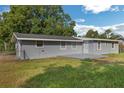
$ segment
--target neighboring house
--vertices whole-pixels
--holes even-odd
[[[15,42],[16,50],[16,54],[17,58],[22,59],[34,59],[43,58],[59,56],[65,55],[76,54],[102,54],[117,53],[119,52],[118,43],[118,41],[116,40],[103,39],[85,38],[74,37],[60,36],[46,35],[30,34],[14,33],[12,38]]]

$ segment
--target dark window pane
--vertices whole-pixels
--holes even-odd
[[[65,44],[66,46],[65,42],[61,42],[61,48],[65,48]]]
[[[43,41],[37,41],[37,47],[43,47]]]
[[[114,43],[112,43],[112,48],[114,48]]]

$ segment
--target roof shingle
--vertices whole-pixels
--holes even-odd
[[[79,39],[74,37],[64,36],[59,36],[51,35],[47,35],[33,34],[29,34],[17,33],[13,33],[15,34],[17,38],[29,38],[42,39],[52,39],[65,40],[81,40]]]

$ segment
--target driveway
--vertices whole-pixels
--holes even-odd
[[[86,58],[93,59],[105,57],[108,57],[104,55],[91,54],[72,54],[70,55],[64,55],[64,57],[69,57],[74,58],[85,59]]]

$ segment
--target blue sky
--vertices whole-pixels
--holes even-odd
[[[102,11],[99,13],[92,13],[92,11],[89,11],[85,10],[84,6],[80,5],[77,6],[75,5],[71,6],[63,6],[64,11],[67,13],[69,13],[73,20],[79,19],[83,19],[86,21],[84,22],[80,22],[80,24],[89,25],[102,26],[106,26],[116,24],[123,23],[124,21],[124,6],[117,6],[113,6],[110,8],[115,9],[115,8],[117,9],[116,10],[105,11],[103,13]],[[122,11],[117,10],[118,9],[116,7],[121,10]]]
[[[76,26],[74,27],[75,33],[76,31],[78,35],[82,35],[86,34],[86,32],[90,29],[98,30],[99,34],[100,33],[104,32],[104,30],[109,29],[109,28],[113,30],[114,33],[122,34],[124,37],[124,5],[95,5],[64,5],[66,6],[62,6],[64,10],[64,12],[69,14],[70,15],[72,19],[76,21]],[[0,13],[4,12],[5,11],[10,11],[9,6],[0,6]]]

